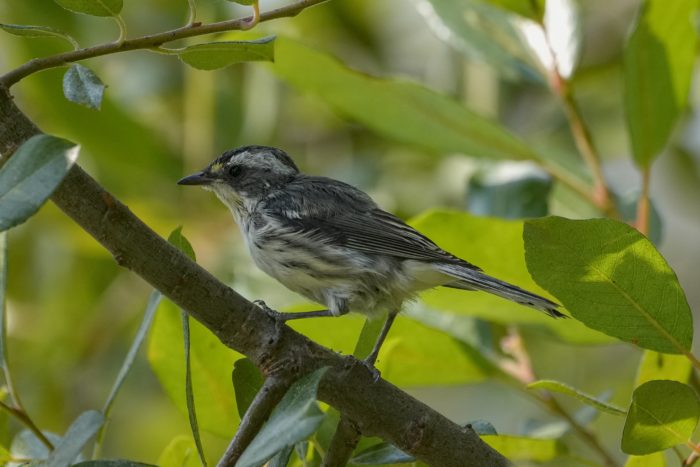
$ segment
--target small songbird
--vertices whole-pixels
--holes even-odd
[[[247,146],[225,152],[201,171],[180,180],[180,185],[200,185],[213,192],[231,211],[242,233],[252,257],[258,267],[290,289],[326,307],[319,311],[278,314],[281,320],[318,316],[340,316],[352,310],[370,316],[379,312],[388,312],[387,319],[371,353],[364,361],[373,366],[383,342],[403,303],[414,298],[421,291],[439,286],[475,291],[484,291],[544,312],[553,317],[564,317],[554,302],[483,273],[480,268],[441,249],[428,238],[393,215],[379,208],[369,196],[355,187],[333,179],[302,174],[286,152],[276,148],[261,146]]]

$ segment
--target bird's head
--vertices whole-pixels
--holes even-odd
[[[246,146],[225,152],[202,170],[177,181],[181,185],[198,185],[213,192],[226,204],[231,208],[241,205],[245,200],[255,201],[274,189],[282,187],[294,178],[300,172],[292,159],[283,151],[274,147],[258,146]]]

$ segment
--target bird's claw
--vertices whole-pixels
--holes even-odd
[[[259,308],[271,317],[276,321],[283,321],[282,313],[278,312],[274,310],[268,306],[266,304],[263,300],[254,300],[253,303]]]
[[[369,361],[368,359],[363,359],[365,360],[360,360],[360,361],[363,365],[372,375],[373,383],[374,383],[378,382],[381,377],[381,372],[375,366],[373,361]]]

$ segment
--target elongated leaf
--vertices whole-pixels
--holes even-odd
[[[695,0],[684,0],[669,2],[662,0],[644,0],[636,26],[624,50],[624,97],[627,122],[635,160],[639,166],[647,168],[664,147],[677,120],[687,103],[697,45],[696,14],[698,6]]]
[[[497,123],[471,112],[454,100],[418,84],[405,81],[374,78],[348,68],[329,55],[310,49],[291,39],[279,38],[276,46],[278,52],[273,70],[281,77],[303,91],[307,91],[319,97],[343,114],[392,139],[443,153],[459,152],[482,157],[520,159],[538,159],[536,155],[521,141]]]
[[[281,450],[273,457],[270,460],[266,465],[266,467],[288,467],[288,462],[295,447],[291,446],[287,446]]]
[[[558,459],[563,455],[567,454],[568,450],[564,444],[559,440],[555,439],[542,439],[505,435],[484,435],[481,439],[511,461],[523,461],[546,462]]]
[[[527,18],[536,20],[540,20],[543,14],[545,5],[545,0],[524,1],[522,0],[485,0],[489,3]]]
[[[539,380],[527,385],[527,389],[542,389],[567,395],[575,398],[584,403],[604,412],[614,415],[626,415],[626,411],[623,409],[614,405],[598,399],[562,382],[551,380]]]
[[[273,61],[275,56],[274,52],[275,42],[275,37],[271,36],[266,38],[248,41],[238,41],[216,42],[195,45],[187,47],[178,52],[178,57],[185,63],[195,68],[203,70],[212,70],[221,68],[238,63],[250,61]]]
[[[526,44],[523,27],[525,23],[518,17],[507,10],[523,14],[531,12],[529,1],[515,0],[495,0],[491,1],[473,0],[429,0],[419,3],[418,11],[425,17],[427,23],[438,37],[446,41],[469,57],[483,60],[498,70],[507,78],[525,78],[530,80],[543,81],[542,69]],[[532,16],[538,13],[532,12]]]
[[[381,316],[374,319],[367,318],[365,321],[359,336],[357,343],[353,352],[353,356],[359,359],[363,359],[369,356],[384,325],[385,317]]]
[[[70,11],[95,16],[103,16],[101,17],[115,16],[121,12],[123,5],[123,0],[53,0],[60,6]]]
[[[105,86],[98,76],[88,68],[78,64],[73,64],[64,75],[63,82],[63,88],[64,96],[70,101],[97,110],[100,108],[104,92]]]
[[[0,369],[7,370],[7,311],[6,307],[7,279],[8,266],[7,261],[7,232],[3,231],[0,234]]]
[[[78,45],[74,39],[69,35],[59,30],[47,26],[8,24],[0,23],[0,29],[17,36],[32,37],[57,37],[65,40],[69,42],[74,46],[77,47]]]
[[[193,386],[197,388],[195,395],[199,428],[229,439],[233,434],[239,420],[236,407],[236,403],[231,386],[231,371],[233,364],[241,355],[224,346],[216,337],[197,321],[192,321],[190,325],[191,337],[191,363]],[[181,317],[179,308],[166,300],[161,303],[154,322],[149,340],[148,358],[152,368],[164,390],[184,415],[188,415],[184,384],[185,379],[184,350]]]
[[[0,231],[6,230],[23,222],[37,211],[53,192],[68,172],[77,158],[79,147],[69,141],[48,135],[36,135],[26,141],[0,170]]]
[[[575,318],[592,328],[647,349],[676,354],[689,351],[692,341],[692,318],[688,304],[675,274],[649,240],[627,224],[607,219],[597,219],[574,221],[556,217],[526,221],[523,235],[528,269],[537,283],[557,297]]]
[[[61,441],[50,454],[47,460],[41,462],[42,467],[66,467],[73,464],[86,444],[97,432],[104,422],[104,416],[98,411],[91,410],[82,413],[71,425]]]
[[[262,374],[249,358],[243,358],[235,362],[232,377],[233,384],[239,416],[242,418],[265,381]]]
[[[523,222],[473,216],[468,213],[454,211],[434,210],[425,213],[410,221],[410,224],[428,236],[442,248],[484,269],[486,273],[538,294],[547,295],[533,280],[526,267],[522,239]],[[422,293],[420,298],[432,309],[471,316],[508,325],[516,323],[542,327],[568,342],[589,343],[610,343],[612,339],[573,320],[554,320],[542,313],[484,292],[468,292],[452,289],[438,288]]]
[[[694,431],[700,417],[700,402],[697,395],[693,389],[686,385],[676,381],[664,380],[654,380],[643,384],[635,390],[623,431],[621,448],[625,453],[637,455],[648,454],[688,442]]]
[[[194,390],[192,381],[190,333],[190,321],[189,314],[185,311],[181,309],[181,316],[183,333],[184,349],[185,373],[185,390],[188,418],[191,430],[202,466],[207,467],[207,464],[200,435],[196,412],[196,408],[194,398]]]
[[[10,455],[14,458],[22,459],[45,460],[49,456],[49,451],[45,445],[38,439],[34,433],[27,429],[23,429],[13,438],[10,449]],[[44,436],[55,446],[60,445],[62,437],[54,433],[43,431]]]
[[[321,368],[306,376],[293,384],[273,412],[265,425],[244,452],[236,465],[240,467],[254,467],[264,463],[275,455],[278,451],[306,439],[315,432],[325,416],[318,406],[316,399],[318,386],[327,368]]]
[[[548,46],[555,59],[547,68],[551,69],[555,65],[560,75],[569,79],[573,74],[579,59],[581,42],[581,36],[578,6],[575,0],[547,0],[544,17],[544,22]]]
[[[692,364],[688,358],[684,355],[676,355],[659,353],[648,350],[644,352],[638,369],[635,386],[639,386],[646,382],[653,380],[674,380],[683,383],[688,383],[692,372]]]
[[[226,0],[233,3],[241,4],[242,5],[249,6],[255,3],[258,0]]]

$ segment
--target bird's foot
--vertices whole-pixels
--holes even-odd
[[[377,369],[375,365],[376,357],[371,359],[370,360],[371,354],[370,356],[360,361],[365,368],[371,373],[374,384],[381,378],[381,372]]]
[[[266,304],[263,300],[254,300],[253,303],[254,304],[263,311],[276,321],[279,322],[285,322],[284,314],[272,309],[268,306]]]

